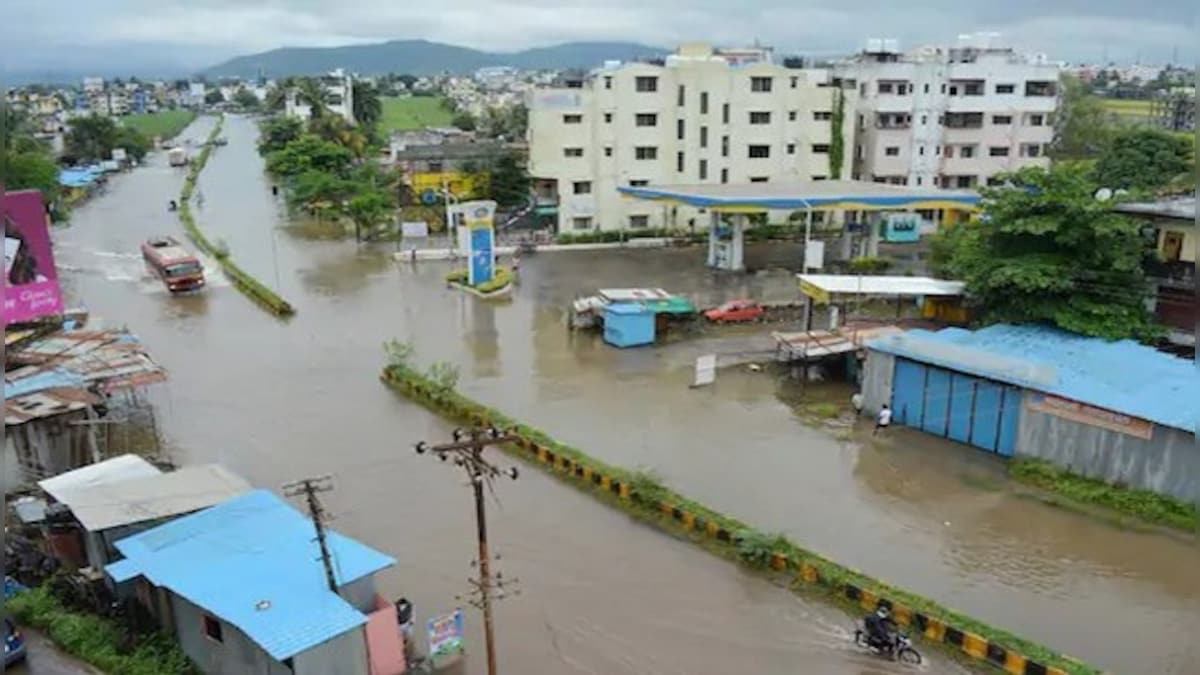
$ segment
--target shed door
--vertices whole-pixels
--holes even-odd
[[[909,426],[920,427],[923,410],[923,395],[927,370],[925,366],[905,359],[897,358],[895,368],[893,387],[893,397],[892,406],[894,418],[897,422]]]
[[[1019,388],[972,376],[897,358],[893,394],[896,421],[947,438],[1006,456],[1012,456],[1015,448],[1019,420],[1021,393]]]

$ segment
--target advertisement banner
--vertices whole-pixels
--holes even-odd
[[[920,241],[921,225],[922,220],[918,214],[912,213],[888,213],[884,215],[883,232],[885,241],[893,243],[908,243]]]
[[[0,219],[3,223],[5,236],[5,272],[3,280],[3,322],[6,327],[11,324],[28,322],[49,316],[61,315],[64,311],[62,298],[50,244],[48,219],[41,193],[35,190],[8,192],[0,200]]]
[[[429,654],[432,659],[440,659],[451,656],[464,654],[464,618],[461,610],[455,610],[454,612],[427,620],[427,632],[429,644]]]
[[[1079,423],[1106,429],[1150,441],[1153,435],[1153,424],[1146,420],[1099,408],[1056,396],[1030,393],[1025,403],[1029,409],[1048,414]]]
[[[462,215],[468,234],[469,255],[468,282],[469,286],[477,286],[492,280],[494,273],[494,239],[493,224],[496,205],[495,201],[475,201],[460,204],[457,209]]]

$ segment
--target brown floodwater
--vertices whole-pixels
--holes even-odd
[[[171,298],[143,270],[136,248],[148,235],[181,231],[165,203],[176,196],[184,175],[158,158],[112,183],[107,194],[78,209],[70,227],[57,231],[57,251],[69,292],[99,319],[135,330],[171,372],[171,382],[154,392],[162,427],[179,462],[220,461],[269,488],[302,476],[334,474],[338,489],[327,498],[339,529],[397,557],[399,564],[384,576],[386,593],[411,597],[422,616],[452,608],[465,588],[473,546],[470,495],[459,474],[412,451],[414,441],[448,437],[445,423],[379,385],[387,339],[409,340],[422,364],[444,359],[461,367],[461,390],[609,462],[651,470],[678,491],[764,530],[783,532],[808,548],[989,622],[1117,672],[1187,673],[1200,661],[1195,627],[1200,621],[1200,548],[1191,540],[1127,530],[1026,497],[1005,482],[1002,464],[974,450],[897,428],[874,440],[868,430],[815,425],[802,409],[813,400],[846,401],[850,390],[834,385],[799,386],[765,371],[722,369],[714,387],[690,390],[692,360],[702,352],[736,352],[747,340],[713,338],[620,351],[565,328],[563,309],[573,296],[607,286],[661,286],[707,304],[745,295],[781,302],[796,298],[794,279],[783,270],[731,277],[707,271],[699,249],[529,254],[522,260],[520,285],[511,301],[487,303],[444,287],[448,263],[395,263],[392,244],[370,245],[313,239],[304,228],[290,229],[255,155],[253,122],[233,116],[225,124],[230,144],[215,151],[199,182],[205,203],[196,212],[206,232],[228,245],[238,263],[281,292],[300,312],[287,322],[269,317],[211,271],[211,286],[202,295]],[[645,527],[536,471],[525,471],[518,482],[499,484],[491,507],[493,536],[505,575],[520,578],[521,594],[504,600],[498,611],[501,660],[506,672],[655,673],[777,672],[850,673],[901,672],[849,647],[850,617],[819,603],[807,602],[681,542]],[[750,245],[747,262],[761,269],[792,263],[799,251],[791,244]],[[184,133],[201,139],[213,122],[201,119]],[[936,658],[930,670],[952,672],[960,667]]]

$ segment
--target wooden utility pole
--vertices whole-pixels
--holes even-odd
[[[306,499],[308,510],[313,523],[328,586],[333,593],[338,594],[338,588],[332,562],[332,558],[328,548],[324,523],[327,516],[317,496],[319,492],[333,491],[332,476],[323,476],[316,478],[307,478],[283,485],[284,495],[291,497],[303,495]]]
[[[514,480],[518,478],[518,471],[514,466],[504,471],[487,461],[482,455],[483,450],[489,445],[516,441],[517,437],[493,427],[488,429],[474,428],[469,430],[455,429],[452,443],[431,446],[424,442],[417,443],[415,449],[418,454],[433,453],[442,461],[453,458],[455,465],[464,469],[471,483],[474,497],[479,555],[479,577],[471,582],[479,596],[478,602],[471,602],[483,612],[488,675],[497,675],[492,605],[495,591],[500,590],[502,595],[505,582],[499,573],[493,578],[490,568],[484,494],[484,484],[499,476],[506,476]]]

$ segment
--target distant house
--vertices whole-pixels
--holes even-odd
[[[137,596],[167,632],[174,634],[187,654],[203,673],[226,675],[258,673],[285,675],[394,675],[403,671],[400,636],[393,607],[375,594],[374,573],[396,564],[394,559],[333,531],[326,533],[339,592],[329,590],[311,521],[270,491],[257,490],[116,542],[116,548],[126,559],[108,565],[107,572],[116,584],[135,580]]]
[[[216,464],[194,466],[164,473],[136,455],[125,455],[41,481],[40,486],[53,499],[69,508],[82,530],[87,562],[92,569],[101,572],[107,564],[120,558],[114,547],[116,541],[163,523],[173,518],[205,508],[250,491],[251,487],[244,479]],[[80,474],[85,477],[82,481],[75,477]]]
[[[1197,310],[1196,283],[1196,260],[1200,239],[1197,232],[1197,202],[1194,195],[1190,197],[1121,204],[1115,210],[1145,222],[1146,233],[1154,239],[1159,259],[1147,268],[1147,274],[1154,286],[1154,312],[1158,321],[1169,328],[1168,340],[1175,345],[1188,348],[1194,353],[1196,342],[1196,326],[1200,316]]]

